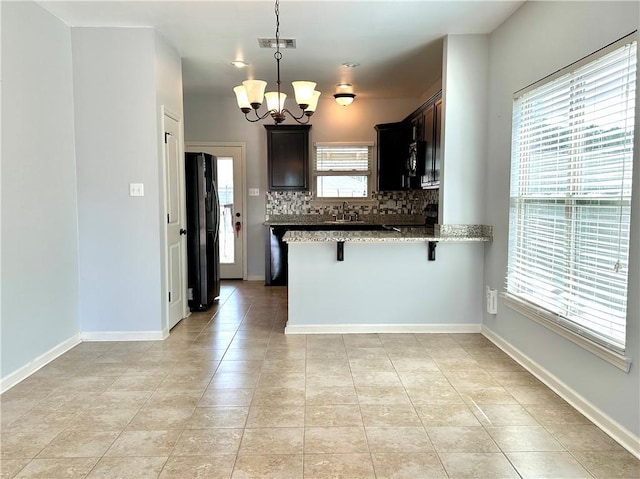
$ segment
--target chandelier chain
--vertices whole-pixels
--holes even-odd
[[[274,58],[276,59],[277,75],[276,87],[277,91],[277,99],[278,111],[282,113],[281,96],[281,90],[280,67],[280,61],[282,57],[280,50],[280,40],[279,42],[280,35],[279,26],[280,28],[279,15],[279,0],[276,0],[274,9],[276,18],[276,30],[275,34],[276,40],[276,51],[274,54]]]
[[[279,0],[276,0],[274,9],[276,18],[276,31],[275,35],[276,39],[276,54],[280,53],[279,34],[279,29],[280,25],[279,18]]]

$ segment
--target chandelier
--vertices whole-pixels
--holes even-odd
[[[255,122],[260,121],[270,114],[277,125],[285,120],[287,114],[298,123],[303,124],[307,123],[315,111],[321,93],[315,90],[316,83],[307,81],[292,81],[296,101],[301,111],[298,117],[283,106],[287,95],[281,92],[280,67],[280,61],[282,57],[280,50],[279,13],[279,0],[275,0],[276,31],[276,51],[274,55],[277,71],[277,91],[265,93],[267,82],[260,80],[246,80],[240,85],[235,87],[234,91],[238,105],[248,121]],[[265,98],[267,103],[267,111],[262,114],[257,113]],[[255,116],[251,117],[249,113],[253,110]]]

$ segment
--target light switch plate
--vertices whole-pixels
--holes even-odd
[[[249,196],[259,196],[260,193],[259,188],[249,188],[248,193]]]
[[[144,184],[142,183],[131,183],[129,184],[130,190],[130,196],[144,196]]]

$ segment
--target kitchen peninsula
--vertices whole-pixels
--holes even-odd
[[[287,271],[287,243],[282,240],[287,231],[295,230],[382,229],[386,226],[417,226],[437,223],[438,197],[438,190],[408,190],[389,192],[373,192],[371,199],[364,202],[355,201],[351,203],[337,202],[325,203],[316,201],[311,191],[269,191],[266,196],[265,227],[265,285],[282,286],[287,285],[288,276]],[[345,219],[356,220],[340,223],[331,220]]]
[[[283,239],[288,245],[288,294],[289,300],[287,334],[303,333],[479,332],[482,318],[483,293],[477,285],[483,283],[482,271],[484,242],[492,240],[492,228],[487,226],[465,225],[435,225],[435,228],[413,226],[379,230],[311,231],[298,230],[286,232]]]

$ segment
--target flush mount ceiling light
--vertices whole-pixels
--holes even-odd
[[[356,96],[353,92],[353,85],[346,83],[341,83],[337,85],[337,92],[333,95],[337,103],[342,106],[347,106],[351,104],[354,100]]]
[[[292,81],[296,100],[301,110],[299,117],[295,115],[283,106],[287,95],[281,92],[280,67],[280,61],[282,57],[280,50],[282,43],[280,39],[279,22],[279,0],[275,0],[276,29],[275,42],[276,51],[274,57],[276,61],[277,77],[276,86],[278,91],[264,93],[267,82],[260,80],[245,80],[242,84],[234,88],[237,102],[246,119],[251,122],[257,122],[269,115],[274,119],[276,125],[282,123],[285,119],[287,114],[298,123],[302,124],[307,123],[315,111],[321,93],[315,90],[316,83],[307,81]],[[258,110],[266,97],[267,111],[259,115]],[[250,118],[249,113],[253,110],[255,116]]]
[[[361,65],[359,64],[361,63],[353,62],[344,62],[346,63],[342,63],[342,66],[346,68],[355,68]]]

